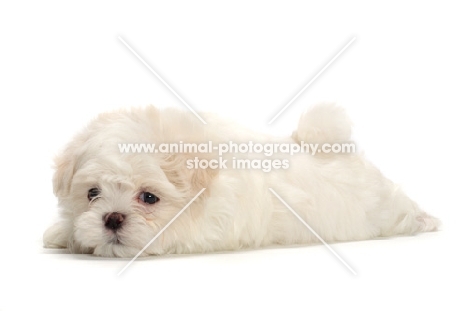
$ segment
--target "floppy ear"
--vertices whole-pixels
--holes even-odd
[[[75,157],[67,150],[60,155],[61,156],[56,157],[55,162],[55,172],[53,178],[53,189],[54,193],[57,197],[64,196],[69,193],[71,183],[75,170]]]
[[[53,178],[53,188],[54,194],[58,197],[63,197],[69,194],[70,190],[71,183],[74,175],[78,169],[79,165],[78,161],[82,160],[84,152],[83,147],[85,143],[85,138],[81,137],[77,137],[74,142],[70,144],[54,159],[55,165],[54,164],[55,172]]]
[[[75,172],[77,158],[74,146],[68,146],[60,155],[55,158],[55,172],[53,178],[53,192],[59,199],[59,200],[69,194],[72,179]],[[72,234],[73,224],[69,223],[65,218],[49,227],[43,234],[43,243],[45,248],[67,248],[70,237]]]
[[[182,153],[166,154],[161,159],[160,166],[168,179],[178,190],[185,193],[190,196],[197,194],[203,187],[209,190],[209,186],[212,181],[218,174],[219,169],[212,169],[208,168],[204,169],[195,167],[195,165],[190,165],[190,161],[193,161],[196,157],[200,160],[217,160],[217,153],[200,153],[194,152]],[[180,110],[168,108],[160,111],[155,108],[150,106],[148,111],[152,113],[151,119],[155,120],[154,135],[161,139],[161,143],[165,143],[170,144],[176,142],[182,141],[189,144],[204,142],[209,137],[208,133],[214,129],[209,129],[191,114]],[[206,190],[202,196],[209,192]]]
[[[161,167],[170,182],[176,186],[181,191],[196,195],[203,187],[208,189],[210,184],[217,175],[218,173],[218,169],[212,169],[208,168],[206,169],[191,167],[188,163],[198,155],[190,154],[171,154],[164,158]]]

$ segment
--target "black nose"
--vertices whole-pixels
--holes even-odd
[[[105,224],[105,227],[112,230],[116,230],[120,228],[125,218],[125,215],[120,213],[114,212],[113,213],[109,213],[105,215],[103,219]]]

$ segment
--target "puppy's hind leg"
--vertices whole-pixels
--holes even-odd
[[[402,235],[409,235],[423,232],[436,231],[440,226],[440,220],[428,214],[419,208],[417,204],[413,201],[400,189],[395,186],[396,188],[393,196],[383,205],[382,216],[381,220],[383,221],[381,229],[381,236]]]

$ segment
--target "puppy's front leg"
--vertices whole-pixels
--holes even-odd
[[[44,247],[49,248],[67,248],[68,240],[70,235],[68,227],[66,221],[59,221],[47,229],[44,233],[43,237]]]

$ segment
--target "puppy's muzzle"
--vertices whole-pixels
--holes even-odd
[[[103,219],[105,227],[114,231],[118,230],[122,225],[125,219],[125,215],[120,213],[114,212],[113,213],[109,213],[105,215],[104,215]]]

